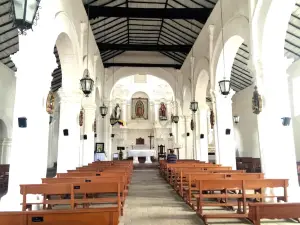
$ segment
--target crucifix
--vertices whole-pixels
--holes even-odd
[[[148,136],[150,140],[150,149],[152,149],[152,138],[154,138],[154,137],[151,133],[150,136]]]

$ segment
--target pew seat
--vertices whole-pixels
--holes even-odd
[[[289,203],[285,202],[283,203],[249,203],[249,208],[248,219],[255,225],[260,225],[260,220],[263,219],[296,219],[299,223],[300,213],[300,203]]]
[[[106,225],[118,225],[119,221],[119,216],[118,207],[111,207],[107,208],[93,208],[85,209],[63,210],[48,210],[32,211],[10,212],[0,212],[0,218],[1,224],[6,225],[33,225],[37,224],[50,225],[64,225],[68,224],[77,225],[87,224],[92,225],[99,225],[97,224]]]

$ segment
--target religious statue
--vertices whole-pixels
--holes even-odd
[[[79,119],[79,123],[80,127],[83,126],[84,114],[83,109],[80,110]]]
[[[258,93],[257,86],[255,86],[254,89],[255,89],[253,93],[252,102],[252,109],[254,114],[259,114],[262,110],[262,99],[260,94]]]
[[[49,91],[49,93],[47,97],[46,105],[46,109],[47,113],[51,115],[52,114],[53,114],[55,106],[55,97],[53,92],[51,91]]]
[[[120,120],[121,118],[121,109],[118,103],[117,103],[112,113],[111,117],[117,120]]]
[[[160,103],[159,114],[159,119],[162,120],[167,120],[167,118],[166,107],[164,103]]]

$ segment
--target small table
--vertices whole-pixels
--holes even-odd
[[[106,161],[106,158],[105,153],[95,153],[94,156],[94,161]]]
[[[151,159],[152,158],[150,157],[155,155],[155,150],[145,149],[140,150],[136,149],[132,150],[129,150],[128,153],[128,157],[133,157],[133,163],[137,164],[138,162],[139,164],[138,157],[146,157],[146,159],[145,163],[152,163]]]

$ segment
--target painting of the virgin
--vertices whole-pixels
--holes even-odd
[[[148,99],[146,98],[132,98],[132,115],[132,119],[148,119]]]

